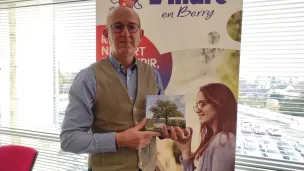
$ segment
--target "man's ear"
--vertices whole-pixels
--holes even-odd
[[[107,42],[108,43],[109,43],[108,38],[108,32],[107,28],[104,28],[103,31],[103,35],[105,39]]]

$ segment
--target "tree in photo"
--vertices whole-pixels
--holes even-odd
[[[149,109],[153,114],[153,115],[152,119],[157,119],[164,118],[165,120],[165,124],[168,125],[168,119],[171,117],[182,117],[183,119],[183,114],[179,111],[177,105],[171,101],[169,100],[157,100],[154,106],[150,107],[150,109]]]

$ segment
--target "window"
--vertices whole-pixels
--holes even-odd
[[[61,151],[59,141],[59,133],[65,108],[67,104],[67,94],[70,85],[76,73],[82,68],[95,61],[95,1],[81,1],[65,3],[39,4],[43,2],[34,1],[14,2],[0,5],[0,76],[0,144],[20,144],[35,147],[40,153],[35,166],[35,170],[70,170],[87,169],[87,155],[75,155]],[[16,7],[10,8],[13,3]]]
[[[64,171],[73,170],[86,170],[87,160],[87,155],[75,155],[61,151],[58,137],[67,101],[67,94],[72,81],[75,76],[80,70],[95,61],[95,0],[27,1],[15,1],[7,0],[0,3],[0,144],[21,144],[34,147],[40,151],[35,168],[38,171],[52,170],[56,169]],[[240,74],[237,147],[236,167],[240,170],[261,170],[265,169],[282,170],[304,170],[304,133],[304,57],[304,31],[303,27],[304,3],[300,0],[243,0],[243,21]]]
[[[10,69],[10,64],[8,59],[10,59],[6,57],[9,56],[10,49],[9,38],[9,31],[8,14],[8,10],[4,10],[0,11],[0,48],[1,46],[0,55],[0,127],[4,124],[3,120],[8,118],[10,116],[8,115],[9,111],[10,101],[8,100],[10,97],[10,88],[9,84],[10,76],[10,72],[9,67]],[[0,145],[1,143],[1,138],[0,140]]]
[[[303,170],[304,158],[304,151],[299,148],[295,148],[303,144],[304,118],[304,57],[304,46],[303,42],[304,34],[303,26],[304,6],[303,1],[297,0],[282,0],[278,1],[268,0],[244,0],[243,7],[243,17],[240,72],[239,97],[238,128],[238,133],[237,137],[238,145],[236,164],[242,169],[255,168],[255,170],[269,169],[278,170]],[[259,146],[258,149],[248,148],[248,144],[254,144]]]

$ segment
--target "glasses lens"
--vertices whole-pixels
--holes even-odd
[[[198,104],[200,108],[204,107],[206,105],[206,101],[202,101],[204,100],[200,101],[199,100]]]
[[[114,32],[121,32],[123,29],[124,25],[120,24],[116,24],[112,25],[112,28]]]
[[[202,101],[204,100],[200,101],[196,104],[193,106],[193,110],[196,112],[202,110],[203,107],[207,104],[206,101]]]
[[[112,25],[111,26],[112,30],[115,32],[122,32],[124,28],[125,25],[121,23],[116,23]],[[127,28],[130,33],[134,33],[138,31],[139,27],[137,24],[129,24],[128,23]]]
[[[201,109],[199,109],[197,104],[193,106],[194,113],[195,112],[197,112]]]
[[[128,31],[132,33],[137,32],[138,28],[138,26],[134,24],[131,24],[127,26],[128,30]]]

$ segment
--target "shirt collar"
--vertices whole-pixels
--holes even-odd
[[[124,66],[117,60],[114,58],[112,54],[109,55],[109,60],[110,62],[116,70],[121,69],[123,69],[124,71]],[[137,65],[137,61],[135,57],[132,65],[130,68],[132,69]]]

